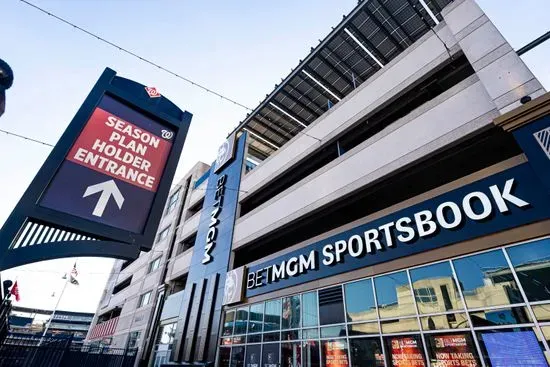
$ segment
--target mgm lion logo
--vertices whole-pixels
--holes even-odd
[[[216,161],[216,165],[218,168],[222,166],[227,160],[230,152],[229,142],[227,140],[219,147]]]
[[[232,302],[235,298],[237,294],[237,275],[234,271],[230,271],[227,275],[224,288],[224,304]]]

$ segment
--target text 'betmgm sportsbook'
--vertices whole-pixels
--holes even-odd
[[[544,205],[548,205],[548,195],[542,191],[529,165],[524,164],[504,172],[476,182],[427,201],[351,229],[282,256],[249,267],[246,281],[247,287],[247,297],[356,269],[454,243],[474,237],[548,217],[549,213],[544,209]]]

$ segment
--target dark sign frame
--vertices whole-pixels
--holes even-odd
[[[192,117],[191,113],[181,110],[163,96],[149,96],[144,85],[117,76],[114,70],[106,68],[68,126],[1,229],[0,236],[0,270],[39,261],[64,257],[87,256],[113,257],[127,259],[136,259],[141,251],[147,251],[151,249],[182,150]],[[171,150],[160,178],[158,187],[142,232],[135,233],[44,207],[39,205],[41,198],[104,95],[108,95],[136,111],[173,130],[174,134]],[[35,243],[15,248],[14,244],[29,221],[43,227],[56,228],[76,235],[84,240],[77,240],[64,238],[60,241],[50,242],[44,245]]]

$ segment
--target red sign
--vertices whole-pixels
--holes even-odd
[[[391,339],[391,359],[393,367],[411,367],[426,366],[422,352],[418,344],[418,340],[413,337],[396,337]]]
[[[120,118],[115,115],[97,107],[93,114],[67,156],[67,160],[152,192],[156,192],[171,146],[171,142]]]
[[[432,360],[431,367],[444,367],[448,366],[469,367],[478,367],[479,364],[473,350],[473,346],[469,343],[465,334],[458,334],[454,335],[443,335],[431,336],[432,340],[433,353],[436,361]]]
[[[347,342],[344,340],[337,340],[333,341],[324,341],[325,357],[325,363],[324,365],[328,367],[333,366],[341,366],[348,367],[349,365],[347,351]]]
[[[161,97],[161,95],[155,87],[145,87],[145,89],[148,94],[150,98],[154,98]]]

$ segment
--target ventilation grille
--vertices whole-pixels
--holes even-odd
[[[31,221],[28,221],[23,228],[14,242],[11,248],[14,249],[41,244],[72,241],[89,240],[94,241],[98,239],[86,235],[39,223]]]
[[[344,302],[343,301],[343,295],[341,286],[337,286],[331,288],[319,290],[319,304],[320,306],[325,305]]]

